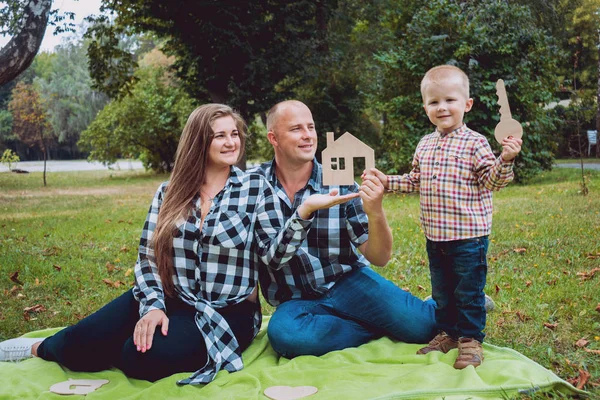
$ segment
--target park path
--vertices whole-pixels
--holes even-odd
[[[563,164],[555,164],[554,167],[563,168],[581,168],[581,164],[579,163],[565,163]],[[584,163],[584,169],[600,170],[600,163]]]
[[[117,170],[132,170],[143,169],[143,166],[141,162],[136,160],[120,160],[110,166],[106,166],[98,162],[90,162],[86,160],[49,160],[47,163],[47,172],[83,171],[102,170],[106,170],[110,169]],[[43,172],[44,166],[44,161],[23,161],[12,165],[12,169],[17,168],[29,172]],[[0,173],[9,171],[6,165],[0,164]]]
[[[143,169],[142,162],[135,160],[120,160],[108,167],[98,162],[90,162],[86,160],[51,160],[47,162],[47,172],[77,171],[106,170],[110,169],[117,170],[134,170]],[[31,172],[43,172],[43,161],[26,161],[24,162],[19,162],[11,167]],[[576,162],[571,163],[555,164],[554,167],[561,168],[580,168],[580,164]],[[584,169],[600,170],[600,163],[584,163]],[[8,172],[8,167],[0,163],[0,173],[4,172]]]

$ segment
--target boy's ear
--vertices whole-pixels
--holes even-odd
[[[473,105],[473,100],[474,99],[470,98],[466,101],[465,112],[469,112],[471,109]]]

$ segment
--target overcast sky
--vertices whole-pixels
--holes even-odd
[[[82,22],[84,18],[92,14],[99,14],[99,9],[101,0],[81,0],[77,1],[73,0],[53,0],[52,9],[59,9],[59,14],[63,14],[67,11],[75,13],[75,20],[71,21],[77,26]],[[56,45],[60,44],[61,40],[73,34],[70,33],[64,33],[57,35],[53,35],[55,27],[49,25],[46,30],[43,41],[41,45],[40,51],[52,51]],[[0,36],[0,47],[6,44],[11,39],[8,37],[4,37]]]

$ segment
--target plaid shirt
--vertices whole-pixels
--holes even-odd
[[[368,240],[368,220],[359,197],[346,203],[315,212],[308,235],[296,253],[288,262],[259,269],[260,283],[263,294],[270,304],[275,306],[291,299],[311,299],[318,298],[325,294],[341,276],[352,270],[369,265],[368,261],[357,251],[357,247]],[[310,195],[318,193],[327,194],[334,189],[338,189],[340,195],[358,192],[358,185],[344,186],[322,186],[322,167],[315,159],[310,179],[304,189],[297,192],[292,204],[275,173],[275,161],[265,163],[253,170],[266,176],[279,198],[285,219],[291,218],[300,204]]]
[[[505,162],[494,156],[487,140],[483,135],[471,130],[464,125],[450,133],[443,135],[436,131],[422,138],[416,149],[412,164],[413,168],[410,173],[399,176],[388,176],[388,189],[406,192],[420,191],[420,218],[426,237],[432,241],[450,241],[483,236],[491,234],[492,218],[492,191],[505,187],[513,178],[513,162]]]
[[[208,361],[206,366],[178,384],[197,384],[210,382],[221,368],[231,372],[243,369],[238,342],[225,319],[219,314],[218,309],[242,302],[252,293],[257,283],[257,271],[255,265],[259,258],[262,263],[276,265],[289,259],[306,236],[309,221],[302,220],[295,214],[281,230],[282,217],[278,199],[265,178],[257,174],[247,174],[232,166],[230,176],[224,188],[215,198],[202,226],[200,196],[196,196],[193,201],[194,206],[187,219],[179,222],[173,241],[174,263],[175,272],[173,278],[177,296],[184,302],[197,308],[196,323],[204,338],[208,354]],[[136,283],[132,293],[140,303],[140,317],[155,309],[166,310],[161,281],[150,242],[168,183],[163,183],[156,192],[145,223],[140,242],[138,260],[135,269]],[[258,310],[254,316],[254,335],[260,330],[261,316]]]

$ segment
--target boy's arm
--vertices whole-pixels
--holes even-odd
[[[387,176],[387,185],[385,185],[388,190],[397,191],[407,193],[418,191],[420,190],[420,167],[416,153],[412,163],[412,170],[408,173],[401,175],[391,175]]]
[[[405,192],[405,193],[418,191],[420,187],[420,170],[418,161],[415,154],[415,157],[412,164],[413,168],[409,173],[401,175],[387,175],[375,168],[372,168],[364,172],[362,176],[363,179],[368,174],[374,175],[381,183],[386,190]]]
[[[517,138],[510,137],[504,139],[502,143],[503,149],[501,155],[497,158],[494,157],[490,145],[484,138],[476,150],[475,155],[475,170],[479,176],[479,184],[490,190],[499,190],[509,184],[514,178],[513,166],[514,158],[517,156],[521,149],[522,140]]]

